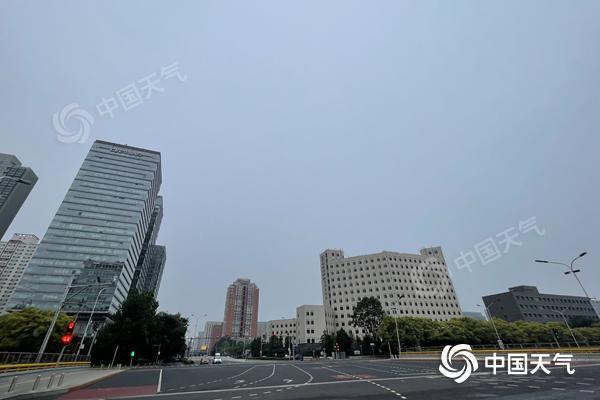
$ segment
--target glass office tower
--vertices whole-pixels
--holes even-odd
[[[149,227],[161,184],[161,156],[159,152],[97,140],[92,146],[79,171],[58,210],[8,305],[22,303],[30,298],[33,306],[45,309],[56,309],[60,304],[73,271],[81,273],[86,261],[111,264],[124,263],[110,302],[109,312],[115,312],[127,296],[142,249],[144,239]]]

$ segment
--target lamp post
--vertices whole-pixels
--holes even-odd
[[[502,340],[501,339],[499,334],[492,316],[489,310],[493,304],[494,304],[499,300],[494,300],[496,301],[491,302],[489,307],[484,303],[483,307],[485,310],[488,317],[489,318],[494,330],[497,337],[498,346],[499,346],[502,351],[504,349],[504,345]],[[478,307],[482,307],[482,305],[478,304],[477,305]]]
[[[78,358],[81,350],[85,343],[84,344],[87,334],[87,332],[92,321],[100,296],[103,292],[109,288],[110,287],[105,287],[101,289],[100,289],[97,295],[91,312],[87,323],[84,330],[80,345],[78,348],[75,359],[77,361]],[[113,283],[117,282],[113,279]],[[90,352],[91,350],[91,345],[90,347]]]
[[[41,362],[41,360],[45,351],[57,321],[64,304],[87,288],[91,287],[100,286],[105,286],[108,284],[96,284],[74,285],[73,284],[77,271],[73,270],[69,278],[69,280],[62,299],[58,306],[38,352],[35,362],[37,363]],[[69,298],[69,290],[75,288],[80,288],[82,289],[73,294]]]
[[[397,339],[398,349],[398,354],[399,358],[401,354],[401,344],[399,336],[399,332],[398,325],[397,316],[394,316],[395,327]],[[405,296],[403,293],[398,299],[398,305],[400,305],[400,300],[406,297]],[[394,314],[396,314],[397,308],[392,308],[392,309],[394,312]]]
[[[559,310],[547,309],[548,310],[541,308],[539,309],[549,311],[553,312],[558,313],[562,316],[562,318],[566,325],[577,347],[580,348],[580,346],[576,339],[576,338],[564,314],[564,311],[569,309],[568,306],[567,308],[563,308],[560,312]]]
[[[565,266],[568,270],[563,273],[566,275],[573,275],[576,280],[584,293],[586,297],[590,297],[581,282],[577,274],[581,272],[581,269],[575,269],[574,266],[575,261],[585,256],[588,252],[582,252],[576,257],[568,264],[560,262],[537,259],[534,261],[538,263],[553,264]]]

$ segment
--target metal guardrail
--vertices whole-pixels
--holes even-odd
[[[19,364],[34,363],[38,353],[30,352],[0,352],[0,365],[5,364]],[[58,362],[59,358],[61,362],[70,362],[89,361],[89,357],[86,355],[64,354],[61,357],[60,353],[45,353],[40,361],[44,363]]]
[[[55,363],[57,362],[49,363],[38,363],[16,364],[10,364],[0,365],[0,373],[25,371],[55,368],[74,367],[83,367],[90,366],[90,361],[84,361],[82,362],[65,362]]]

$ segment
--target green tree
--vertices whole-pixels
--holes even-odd
[[[335,340],[335,336],[330,334],[326,332],[323,332],[323,333],[320,340],[321,345],[324,350],[326,354],[331,354],[334,350]]]
[[[54,316],[54,311],[41,310],[33,307],[29,307],[22,310],[8,313],[0,316],[0,351],[27,352],[37,352],[39,349]],[[64,334],[66,327],[71,318],[61,312],[58,319],[46,350],[48,352],[58,352],[61,350],[60,337]]]
[[[160,355],[159,360],[169,361],[185,352],[185,337],[188,321],[177,314],[157,313],[158,304],[151,293],[131,293],[121,307],[111,318],[112,322],[105,325],[99,332],[92,353],[92,364],[107,364],[111,362],[114,353],[118,346],[115,363],[127,364],[130,360],[130,352],[136,352],[133,361],[137,363],[150,363],[156,361],[160,345]]]
[[[345,352],[349,354],[352,351],[354,342],[353,338],[347,334],[347,332],[342,328],[336,333],[335,340],[339,347],[340,351]]]
[[[362,328],[371,336],[375,336],[380,325],[385,315],[380,301],[374,297],[365,297],[360,300],[355,307],[351,319],[351,323],[353,326]]]
[[[258,337],[258,338],[253,339],[250,345],[251,355],[253,357],[260,357],[261,354],[262,338]]]

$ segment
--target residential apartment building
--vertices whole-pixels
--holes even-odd
[[[35,173],[29,167],[23,167],[16,156],[7,154],[0,153],[0,240],[2,239],[11,223],[25,201],[38,179]]]
[[[4,312],[8,301],[12,295],[36,249],[39,242],[39,238],[31,234],[22,234],[16,233],[9,241],[0,241],[0,313]],[[18,308],[25,307],[30,304],[27,298]]]
[[[550,322],[562,322],[563,318],[562,313],[568,319],[574,317],[580,317],[598,320],[598,316],[595,311],[589,298],[580,296],[572,296],[540,293],[536,286],[517,286],[510,288],[508,292],[495,294],[483,297],[484,303],[492,317],[502,319],[511,322],[515,321]]]
[[[296,308],[296,335],[298,344],[311,343],[320,343],[321,337],[326,330],[325,311],[323,305],[303,305]]]
[[[208,349],[211,350],[215,345],[222,336],[223,338],[223,322],[217,321],[207,321],[205,324],[204,333],[205,337],[205,341],[208,345]]]
[[[228,287],[226,296],[223,329],[223,336],[235,338],[253,338],[257,336],[258,309],[259,301],[259,290],[257,286],[248,279],[238,279]]]
[[[373,254],[345,257],[343,250],[325,250],[320,256],[322,288],[327,331],[332,333],[342,328],[353,335],[361,336],[365,331],[351,326],[351,316],[357,303],[364,297],[374,297],[380,300],[385,312],[390,315],[421,317],[439,320],[461,317],[462,313],[442,251],[440,247],[423,248],[419,254],[413,254],[384,251]]]
[[[44,309],[55,309],[59,307],[73,273],[82,273],[86,261],[111,265],[122,263],[123,268],[109,302],[108,312],[115,313],[128,294],[156,204],[162,180],[161,167],[161,154],[155,151],[97,140],[93,144],[74,180],[26,270],[8,305],[15,305],[31,300],[33,306]]]
[[[297,343],[297,320],[294,318],[290,318],[284,319],[271,320],[267,322],[267,341],[273,336],[281,337],[285,338],[290,337],[293,343]]]

